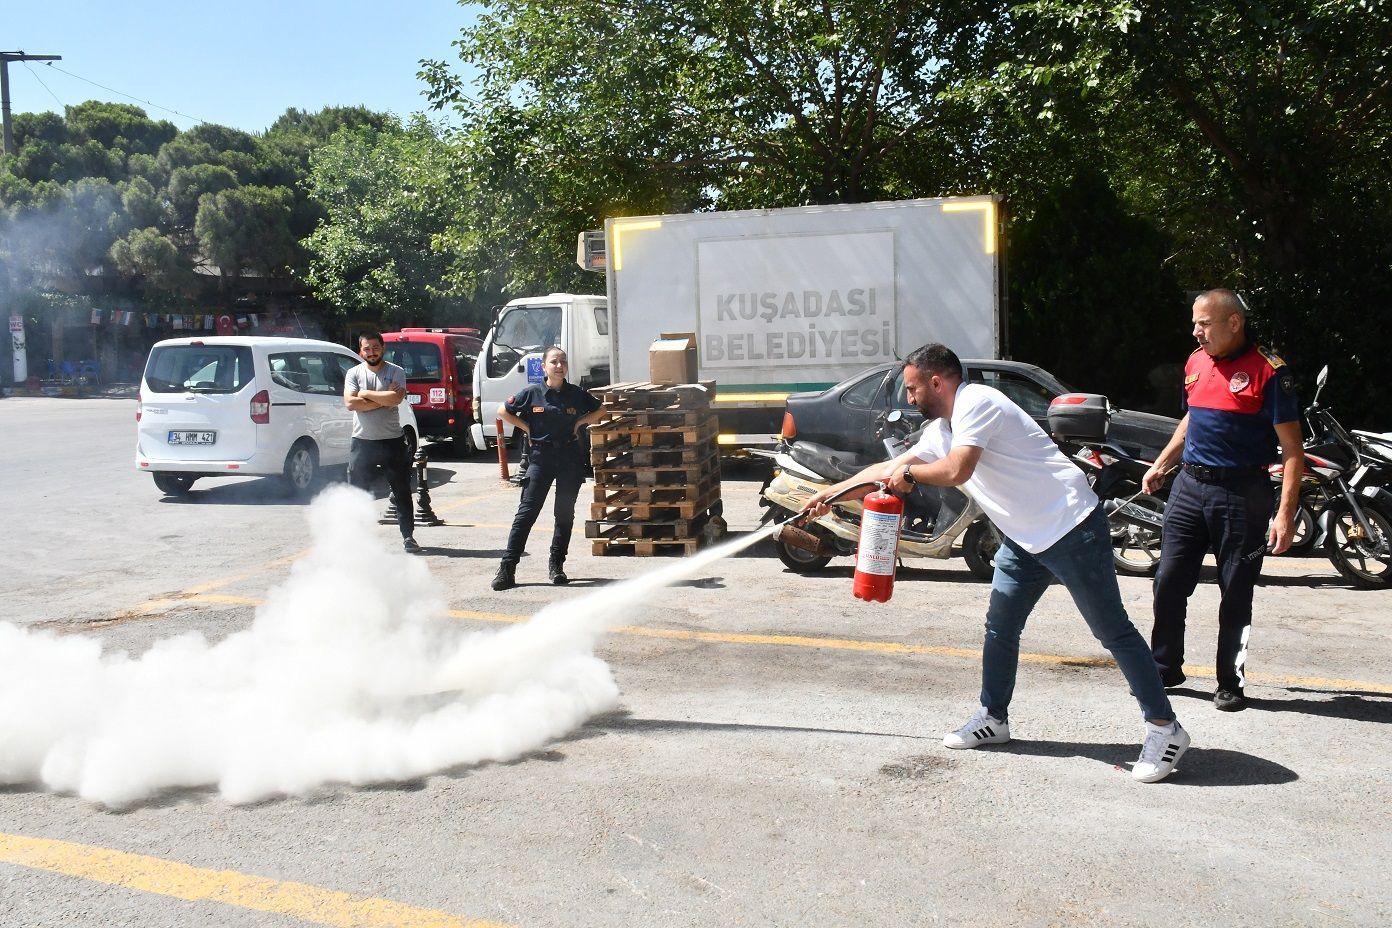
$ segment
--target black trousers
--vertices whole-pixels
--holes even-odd
[[[550,560],[563,562],[567,555],[574,519],[576,500],[585,477],[583,461],[577,452],[558,454],[534,446],[531,459],[525,472],[521,500],[508,536],[507,547],[502,563],[515,565],[523,555],[528,537],[540,513],[553,482],[556,488],[554,511],[555,525],[550,548]]]
[[[1264,473],[1211,483],[1201,482],[1186,471],[1179,472],[1166,503],[1159,565],[1154,584],[1154,623],[1150,644],[1162,677],[1180,671],[1185,660],[1184,638],[1188,599],[1197,586],[1204,556],[1211,550],[1217,562],[1220,593],[1219,630],[1215,663],[1218,689],[1242,690],[1252,614],[1253,590],[1261,569],[1274,502],[1274,487]]]
[[[381,473],[385,473],[396,509],[398,527],[403,538],[412,537],[414,528],[414,519],[411,492],[409,447],[404,436],[400,438],[377,440],[354,438],[351,442],[348,480],[351,485],[370,492],[373,481]]]

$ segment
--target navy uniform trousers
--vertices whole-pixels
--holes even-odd
[[[1211,550],[1216,557],[1221,598],[1216,663],[1217,688],[1240,692],[1243,687],[1254,587],[1261,570],[1274,502],[1274,487],[1265,472],[1205,483],[1183,469],[1177,476],[1166,503],[1160,561],[1154,583],[1154,623],[1150,644],[1162,678],[1172,679],[1181,671],[1185,659],[1184,638],[1188,599],[1197,586],[1204,556]]]
[[[560,445],[539,441],[533,442],[524,480],[519,506],[509,533],[506,552],[502,559],[502,563],[516,565],[524,553],[527,539],[540,513],[553,482],[556,488],[554,511],[555,526],[550,549],[550,561],[563,562],[567,556],[578,494],[585,478],[584,452],[578,439]]]

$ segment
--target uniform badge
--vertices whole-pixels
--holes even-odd
[[[1295,391],[1295,381],[1293,376],[1288,371],[1279,378],[1278,383],[1282,391],[1289,395],[1294,395]]]
[[[569,415],[573,415],[576,413],[576,409],[572,407],[567,407],[565,412]]]
[[[1185,377],[1184,384],[1186,387],[1195,383],[1200,379],[1200,373],[1192,373]]]
[[[532,412],[537,414],[541,414],[545,412],[545,407],[541,406],[532,406]]]
[[[1229,388],[1231,392],[1236,393],[1246,388],[1250,383],[1249,375],[1244,371],[1238,371],[1232,375],[1229,384]]]

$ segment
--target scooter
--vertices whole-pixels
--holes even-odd
[[[767,510],[760,524],[778,520],[784,525],[773,538],[781,562],[795,573],[808,574],[822,570],[835,556],[854,556],[861,532],[861,501],[833,502],[830,511],[817,519],[804,521],[796,517],[813,495],[860,472],[862,465],[849,456],[817,443],[803,441],[790,443],[781,442],[776,450],[753,452],[773,460],[774,472],[762,490],[760,504]],[[994,555],[1001,541],[998,533],[973,501],[957,489],[918,485],[905,499],[904,523],[897,549],[897,556],[948,559],[960,552],[974,576],[988,580],[994,575]],[[880,430],[889,461],[911,448],[918,433],[908,434],[900,410],[890,412]]]

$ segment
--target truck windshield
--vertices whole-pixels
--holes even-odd
[[[561,332],[561,308],[557,306],[529,306],[512,308],[500,319],[494,341],[520,351],[524,349],[537,350],[559,344]]]
[[[523,306],[510,308],[500,317],[494,332],[488,360],[488,377],[499,377],[528,354],[560,343],[562,322],[561,306]]]
[[[427,343],[391,342],[384,347],[384,355],[386,360],[403,368],[408,382],[437,382],[442,380],[440,350],[436,345]]]
[[[148,389],[155,393],[235,393],[254,379],[252,350],[248,347],[233,345],[174,345],[154,348],[148,360],[145,372],[145,382]]]

